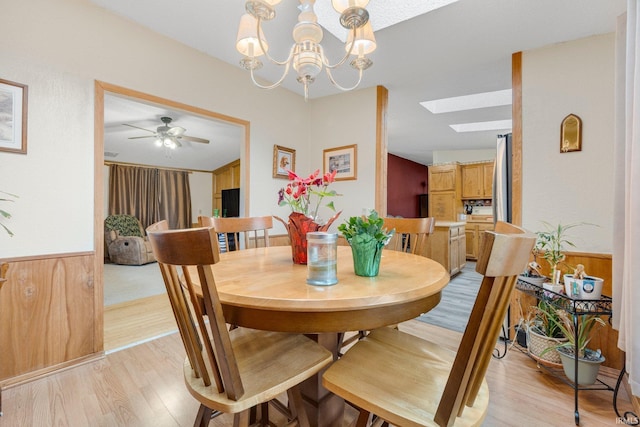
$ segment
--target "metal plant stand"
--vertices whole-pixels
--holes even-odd
[[[611,316],[612,312],[612,299],[607,296],[603,296],[598,300],[583,300],[570,298],[566,295],[546,290],[541,286],[518,280],[515,288],[526,294],[553,304],[557,307],[563,309],[572,316],[574,324],[574,331],[578,332],[578,326],[579,316],[584,315]],[[616,391],[610,386],[597,378],[593,385],[577,385],[578,373],[578,366],[577,349],[574,349],[574,377],[577,382],[572,382],[563,374],[562,370],[552,368],[539,363],[540,366],[570,386],[574,389],[574,399],[575,409],[574,414],[575,420],[575,424],[579,425],[580,419],[578,405],[578,392],[581,390],[603,390]]]

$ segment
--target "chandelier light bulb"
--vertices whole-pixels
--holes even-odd
[[[360,27],[355,30],[355,43],[352,51],[350,46],[353,42],[354,32],[349,30],[347,42],[345,45],[345,49],[348,53],[350,49],[352,54],[361,56],[369,54],[375,50],[377,46],[373,30],[370,22],[367,22],[364,26]]]
[[[238,52],[247,57],[256,57],[261,56],[265,53],[262,49],[258,40],[257,29],[257,19],[253,16],[247,13],[245,13],[241,18],[237,35],[236,48]],[[262,45],[268,51],[268,44],[265,38],[262,36]]]

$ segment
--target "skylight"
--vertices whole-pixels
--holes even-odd
[[[453,124],[449,126],[457,132],[470,132],[479,131],[502,130],[512,130],[512,120],[508,120],[504,120],[492,121],[469,123],[457,124]]]
[[[454,97],[420,102],[420,104],[431,112],[435,114],[491,107],[508,105],[512,105],[512,89],[504,90]]]
[[[456,2],[459,0],[371,0],[366,8],[370,15],[370,19],[374,32],[383,29]],[[314,10],[318,18],[318,23],[324,28],[344,43],[347,36],[347,30],[342,27],[339,22],[339,15],[333,8],[330,1],[323,1],[314,3]]]

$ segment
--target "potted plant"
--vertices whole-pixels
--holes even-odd
[[[395,229],[388,231],[384,228],[384,219],[379,217],[376,211],[372,210],[368,216],[354,216],[344,223],[339,225],[338,229],[350,245],[352,250],[355,274],[361,276],[369,277],[378,275],[380,260],[383,248],[387,244],[394,233]]]
[[[596,326],[600,327],[605,326],[605,322],[599,317],[595,315],[586,314],[578,315],[572,315],[564,310],[560,309],[556,311],[559,318],[552,320],[560,329],[567,340],[566,342],[549,347],[542,354],[553,350],[557,350],[560,356],[565,374],[571,381],[579,385],[589,385],[595,383],[599,370],[601,364],[605,361],[605,357],[601,354],[600,350],[593,350],[586,348],[591,339],[591,334]]]
[[[541,299],[536,306],[531,306],[526,323],[527,327],[527,345],[529,354],[538,361],[545,364],[560,366],[561,360],[559,353],[554,348],[568,341],[559,325],[559,309],[551,302]]]
[[[274,215],[274,218],[282,222],[287,230],[291,242],[293,262],[297,264],[307,264],[307,243],[306,234],[310,232],[327,231],[332,223],[340,215],[341,211],[337,213],[326,222],[319,220],[318,213],[322,200],[340,195],[334,190],[329,190],[329,185],[335,182],[336,170],[320,175],[319,169],[305,178],[300,176],[288,169],[289,182],[286,187],[280,189],[278,193],[278,206],[290,206],[291,212],[287,221]],[[332,200],[324,205],[333,211],[336,211]]]
[[[558,293],[562,290],[563,286],[560,281],[561,273],[560,264],[565,260],[565,256],[564,252],[567,246],[574,247],[576,246],[568,239],[567,232],[571,229],[584,224],[578,223],[563,225],[560,222],[556,227],[547,222],[543,222],[546,230],[536,232],[537,238],[536,244],[534,248],[534,255],[539,254],[546,260],[549,265],[551,273],[549,282],[543,283],[543,287],[548,290]]]
[[[582,264],[578,264],[574,270],[574,274],[565,274],[564,277],[565,291],[568,296],[575,299],[594,300],[600,299],[602,292],[602,288],[604,280],[601,278],[587,275]]]
[[[13,202],[18,196],[0,190],[0,202]],[[11,219],[11,214],[3,209],[0,209],[0,218]],[[13,236],[13,233],[7,226],[0,222],[0,225],[9,236]]]

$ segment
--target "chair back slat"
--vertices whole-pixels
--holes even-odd
[[[229,250],[229,242],[228,235],[231,234],[235,242],[236,250],[240,249],[240,239],[244,237],[244,248],[261,246],[259,242],[262,239],[262,246],[266,247],[270,246],[269,239],[269,229],[273,228],[273,220],[271,216],[253,217],[227,218],[199,216],[198,220],[201,227],[213,227],[217,233],[222,234],[227,250]]]
[[[219,250],[216,232],[211,228],[196,228],[194,229],[160,231],[150,232],[149,238],[159,264],[184,345],[195,376],[201,378],[204,386],[209,386],[213,378],[220,393],[224,391],[230,399],[236,400],[244,394],[243,386],[215,284],[212,268],[219,260]],[[205,312],[202,311],[199,298],[195,291],[193,274],[197,276],[205,306]]]
[[[388,249],[406,252],[424,256],[429,235],[433,233],[435,224],[435,219],[431,217],[429,218],[384,218],[384,227],[388,230],[395,229],[395,233],[387,246]]]
[[[169,229],[169,225],[167,220],[162,220],[149,225],[145,230],[147,234],[147,236],[150,232],[157,231],[162,231],[167,230]]]
[[[529,233],[518,227],[505,223],[498,223],[494,231],[486,231],[483,241],[483,249],[477,263],[476,270],[484,276],[466,328],[464,333],[434,419],[441,426],[453,425],[457,416],[461,415],[465,406],[472,406],[485,376],[492,352],[500,331],[517,277],[525,268],[536,239],[535,234]]]

